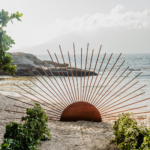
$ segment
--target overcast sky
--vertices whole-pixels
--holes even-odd
[[[6,29],[8,34],[14,39],[16,43],[10,51],[10,52],[17,51],[21,51],[29,53],[44,54],[46,53],[46,49],[52,49],[52,47],[54,52],[59,52],[58,46],[60,43],[63,49],[64,47],[65,51],[72,51],[72,44],[74,41],[78,48],[77,51],[82,47],[82,48],[86,49],[86,45],[89,41],[90,45],[90,48],[98,51],[100,44],[102,44],[104,52],[125,53],[150,53],[150,0],[0,0],[0,9],[3,9],[11,14],[17,11],[24,14],[21,22],[16,21],[15,20],[13,24],[9,23]],[[42,50],[37,49],[37,52],[34,46],[41,45]],[[56,45],[57,49],[55,51],[54,49]]]

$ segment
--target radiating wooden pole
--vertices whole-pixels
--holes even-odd
[[[94,87],[96,83],[98,77],[102,67],[106,54],[107,53],[105,53],[102,61],[100,67],[98,71],[98,73],[93,86]],[[90,93],[88,98],[90,103],[92,103],[91,96],[94,89],[93,87]]]
[[[51,55],[49,51],[48,52],[50,57],[55,68],[59,76],[65,90],[69,98],[70,99],[66,99],[68,100],[68,105],[71,104],[71,97],[69,95],[68,90],[67,90],[65,85],[61,77],[55,64]]]
[[[93,56],[94,50],[93,48],[92,52],[90,64],[90,68],[89,69],[87,82],[86,87],[85,93],[84,102],[86,100],[87,90],[87,89],[89,78],[91,67]],[[88,100],[87,99],[87,101],[88,101]]]
[[[141,87],[126,95],[118,100],[114,101],[113,102],[113,103],[105,107],[106,110],[106,107],[108,110],[108,107],[123,99],[128,96],[132,94],[145,87],[147,85],[145,85]],[[124,91],[122,92],[114,98],[112,99],[111,100],[111,101],[115,99],[115,98],[119,96],[123,93],[124,93]],[[127,89],[131,88],[131,86],[125,90],[126,92],[127,90]],[[135,85],[134,83],[132,86]],[[105,108],[102,109],[100,110],[104,110],[103,109]],[[144,91],[143,94],[145,93]],[[137,81],[136,83],[138,83]]]
[[[80,85],[80,101],[82,101],[82,47],[81,49],[81,72]]]
[[[108,105],[109,102],[111,101],[107,102],[107,101],[115,95],[121,90],[134,80],[139,76],[142,72],[139,74],[131,80],[121,88],[111,96],[106,100],[105,101],[105,102],[101,104],[100,108],[102,109],[105,105],[106,101]],[[130,72],[115,86],[115,89],[128,75],[132,72]],[[114,89],[113,88],[113,90],[114,90]],[[111,92],[112,92],[112,91],[111,90]]]
[[[90,90],[92,83],[95,72],[97,64],[99,57],[101,49],[102,46],[100,46],[99,52],[97,58],[95,65],[95,66],[92,77],[90,84],[89,89],[86,96],[86,98],[90,103],[90,100],[88,98],[90,91]]]
[[[83,87],[83,91],[82,102],[83,100],[83,99],[85,95],[84,96],[85,83],[86,70],[87,64],[88,52],[89,47],[89,43],[88,42],[87,47],[86,57],[85,68],[84,76]]]
[[[97,101],[97,100],[100,95],[101,94],[98,94],[103,86],[105,82],[109,76],[115,66],[119,59],[122,53],[121,53],[115,62],[111,69],[107,75],[105,79],[100,87],[100,88],[95,95],[94,99],[92,100],[96,102],[95,103],[93,102],[96,106],[98,102]],[[106,66],[106,68],[107,68],[107,67]],[[106,84],[106,86],[107,86],[107,85]],[[96,97],[97,97],[97,98],[96,99]]]
[[[70,86],[72,94],[73,99],[73,103],[75,101],[75,97],[72,87],[69,76],[66,66],[66,65],[62,51],[60,45],[59,46],[61,54],[64,64],[67,75]]]
[[[75,44],[73,42],[74,55],[75,66],[76,74],[76,78],[77,88],[78,98],[78,102],[79,100],[79,90],[78,83],[77,72],[76,59],[75,48]]]
[[[77,94],[75,86],[75,83],[73,75],[71,63],[70,58],[69,51],[68,53],[68,57],[71,70],[71,72],[73,83],[75,94],[75,98],[76,98],[74,102],[78,101],[77,100]]]

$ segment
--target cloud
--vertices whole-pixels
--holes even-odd
[[[62,19],[56,20],[56,21],[54,26],[58,26],[59,23],[59,29],[61,29],[61,31],[61,32],[76,31],[86,31],[84,30],[92,31],[97,29],[98,28],[108,28],[121,27],[129,29],[136,29],[149,28],[150,26],[150,10],[147,9],[142,12],[136,12],[130,11],[122,13],[122,12],[124,9],[125,8],[121,5],[117,5],[116,7],[111,10],[109,14],[97,13],[92,15],[86,14],[84,16],[76,17],[71,20],[67,21],[68,20],[60,20]],[[60,33],[60,30],[57,31],[59,31]]]
[[[13,46],[13,49],[19,48],[25,46],[31,46],[43,43],[47,41],[58,37],[63,36],[65,37],[66,34],[77,33],[81,36],[84,35],[99,34],[104,36],[108,36],[108,32],[112,31],[111,30],[116,32],[114,29],[120,30],[118,32],[122,30],[127,29],[130,31],[136,29],[140,32],[140,31],[144,31],[142,29],[146,30],[146,31],[150,29],[150,11],[149,9],[145,9],[145,10],[141,12],[129,11],[125,11],[125,10],[124,6],[120,5],[118,5],[109,11],[111,12],[107,14],[103,13],[87,14],[85,14],[82,16],[78,16],[69,20],[57,19],[52,23],[47,24],[39,26],[36,26],[36,24],[32,24],[28,23],[30,21],[24,20],[23,19],[22,23],[16,21],[13,26],[10,22],[10,27],[8,24],[7,31],[8,35],[12,36],[13,39],[15,39],[16,45]],[[101,31],[105,31],[103,34],[99,32]],[[85,35],[84,38],[86,38]]]
[[[124,9],[125,8],[121,5],[117,5],[116,7],[111,10],[111,14],[116,14],[120,12],[120,11]]]

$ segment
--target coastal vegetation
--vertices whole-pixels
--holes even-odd
[[[9,36],[7,35],[5,29],[4,31],[4,27],[6,27],[8,22],[11,21],[13,23],[12,19],[18,19],[16,20],[21,21],[20,18],[21,18],[23,14],[22,14],[18,12],[14,13],[9,16],[9,13],[6,11],[4,11],[3,8],[0,12],[0,69],[4,71],[5,73],[12,74],[14,75],[16,71],[16,65],[11,65],[12,61],[13,63],[12,57],[6,52],[13,46],[11,45],[15,44],[14,40]]]
[[[36,146],[42,142],[39,141],[44,140],[50,140],[49,137],[51,137],[50,132],[50,131],[47,127],[48,116],[46,114],[44,110],[39,104],[35,103],[34,106],[34,108],[27,108],[26,111],[26,116],[21,118],[21,123],[18,123],[12,122],[8,125],[6,127],[6,132],[4,135],[4,139],[2,145],[1,143],[1,148],[0,150],[38,150]]]
[[[134,118],[134,120],[131,118],[132,114],[126,113],[121,115],[120,115],[119,119],[116,121],[113,127],[115,138],[114,137],[113,142],[122,150],[149,150],[150,148],[150,130],[144,127],[140,126],[138,126],[137,122]]]

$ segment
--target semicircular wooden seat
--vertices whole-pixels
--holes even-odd
[[[96,107],[86,102],[76,102],[74,103],[69,105],[62,113],[60,119],[60,121],[77,121],[81,120],[88,121],[100,122],[102,121],[101,116],[99,112]]]

